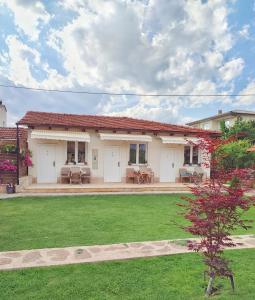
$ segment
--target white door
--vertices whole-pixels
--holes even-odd
[[[57,182],[56,169],[55,164],[56,154],[56,150],[54,145],[46,144],[39,146],[38,156],[37,161],[37,182],[40,183],[55,183]]]
[[[120,148],[116,146],[112,146],[110,147],[106,147],[104,151],[104,182],[121,182],[120,162]]]
[[[160,182],[175,182],[175,175],[176,171],[175,166],[175,149],[171,148],[167,148],[169,149],[163,149],[161,150],[160,165]]]

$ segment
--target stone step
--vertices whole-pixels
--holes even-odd
[[[178,187],[180,186],[174,187],[144,187],[140,186],[135,188],[129,187],[76,187],[65,188],[57,187],[45,187],[27,188],[22,192],[29,193],[105,193],[110,192],[108,193],[119,192],[134,192],[132,193],[141,192],[176,192],[180,193],[181,192],[186,193],[190,192],[189,188],[187,187]]]

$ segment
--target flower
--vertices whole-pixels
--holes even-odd
[[[24,162],[25,166],[30,167],[34,166],[33,165],[31,157],[29,152],[26,152],[24,157],[23,162]]]
[[[0,170],[5,171],[15,172],[17,170],[17,166],[14,163],[9,160],[5,160],[1,162],[0,163]]]

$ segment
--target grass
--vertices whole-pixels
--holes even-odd
[[[8,271],[0,272],[1,299],[9,300],[42,299],[52,299],[56,300],[61,299],[96,299],[100,300],[109,299],[146,299],[201,300],[205,298],[203,296],[205,284],[203,280],[203,267],[200,256],[193,253],[153,258],[100,263],[94,264],[85,264],[29,269],[14,271]],[[228,279],[217,280],[217,285],[220,286],[220,294],[213,297],[212,299],[223,300],[248,300],[254,299],[255,290],[254,286],[255,278],[254,266],[255,256],[255,251],[252,249],[248,250],[229,250],[225,255],[233,260],[233,269],[235,273],[236,292],[232,293]]]
[[[40,197],[18,198],[10,200],[0,200],[0,251],[9,250],[15,250],[52,247],[60,247],[76,245],[103,244],[138,241],[184,238],[189,236],[178,226],[184,224],[183,217],[177,214],[181,209],[175,204],[180,201],[180,195],[102,195],[98,196],[88,196]],[[254,219],[255,213],[255,209],[251,209],[245,217]],[[254,228],[247,231],[241,230],[235,233],[241,234],[250,233],[255,233]]]

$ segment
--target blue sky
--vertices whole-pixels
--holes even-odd
[[[79,90],[152,94],[208,94],[233,93],[238,94],[255,93],[255,42],[255,4],[253,0],[182,0],[178,1],[172,0],[75,0],[53,1],[11,0],[0,0],[0,83],[49,89]],[[8,109],[8,121],[11,126],[28,110],[89,114],[121,115],[162,121],[172,123],[184,123],[194,119],[206,117],[216,113],[219,108],[225,111],[232,109],[255,109],[255,97],[168,97],[164,98],[154,97],[101,96],[97,95],[52,93],[0,88],[0,97],[5,103]]]

